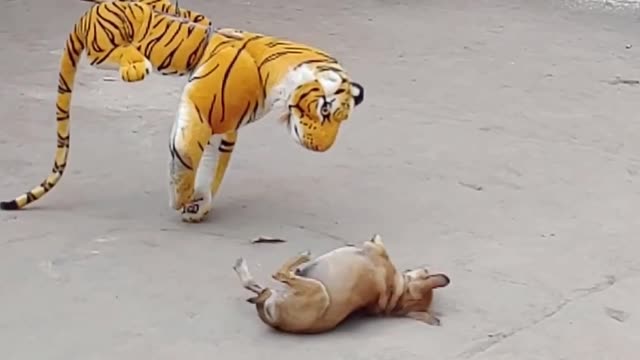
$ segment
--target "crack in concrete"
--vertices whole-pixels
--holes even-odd
[[[305,225],[290,225],[291,227],[296,228],[303,231],[329,238],[329,240],[333,240],[333,241],[341,243],[343,245],[350,245],[352,244],[341,237],[328,232],[311,228]]]
[[[567,306],[576,301],[584,299],[594,294],[607,290],[619,281],[614,275],[607,275],[604,280],[597,283],[590,287],[586,288],[575,289],[571,292],[579,292],[579,294],[569,298],[566,298],[562,301],[550,311],[545,313],[540,317],[523,326],[512,329],[506,332],[501,332],[491,336],[491,338],[480,343],[472,346],[468,349],[457,355],[456,358],[463,358],[467,359],[472,358],[487,351],[508,339],[523,331],[530,329],[551,318],[560,312]]]

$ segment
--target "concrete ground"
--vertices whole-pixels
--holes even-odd
[[[640,140],[639,105],[640,54],[638,8],[618,9],[614,3],[595,7],[592,2],[505,0],[457,1],[352,0],[319,2],[181,0],[181,4],[212,16],[222,26],[240,27],[311,43],[334,53],[366,88],[366,100],[344,127],[336,146],[324,155],[305,151],[271,117],[244,129],[212,216],[204,224],[184,225],[168,206],[166,183],[167,138],[184,79],[154,77],[138,85],[106,80],[116,74],[81,66],[73,103],[70,165],[58,188],[23,212],[0,212],[0,352],[2,360],[187,359],[489,359],[494,360],[631,359],[640,352]],[[325,335],[299,337],[276,333],[260,323],[230,267],[242,255],[262,283],[283,259],[307,248],[317,254],[345,243],[363,241],[376,232],[381,233],[398,268],[423,265],[451,276],[451,286],[437,292],[434,307],[441,314],[442,328],[402,319],[367,319],[352,321]],[[0,13],[1,130],[0,135],[0,196],[7,200],[41,181],[51,167],[54,148],[54,100],[60,51],[73,22],[89,5],[75,0],[6,0]],[[252,245],[249,240],[259,235],[284,237],[288,243]]]

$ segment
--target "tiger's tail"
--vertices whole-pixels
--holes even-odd
[[[67,163],[70,141],[70,107],[72,92],[78,64],[85,47],[86,32],[88,27],[88,11],[76,23],[67,40],[61,58],[57,91],[56,110],[57,132],[57,146],[52,171],[44,181],[27,192],[9,201],[0,201],[0,210],[18,210],[41,198],[55,186],[63,175]]]

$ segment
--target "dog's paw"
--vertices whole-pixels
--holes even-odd
[[[441,321],[439,318],[432,315],[430,315],[428,319],[425,322],[430,325],[435,326],[441,326]]]
[[[235,271],[239,271],[241,268],[246,267],[246,264],[244,258],[241,257],[236,260],[233,266],[233,268]]]
[[[419,312],[411,312],[407,314],[408,317],[421,322],[434,326],[440,326],[441,322],[439,318],[427,312],[423,312],[421,311]]]

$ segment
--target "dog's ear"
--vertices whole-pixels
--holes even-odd
[[[258,296],[256,296],[246,299],[247,302],[252,304],[256,304],[257,302]]]
[[[425,281],[427,282],[427,287],[431,288],[432,289],[449,286],[450,280],[448,276],[444,274],[434,274],[428,276]]]

